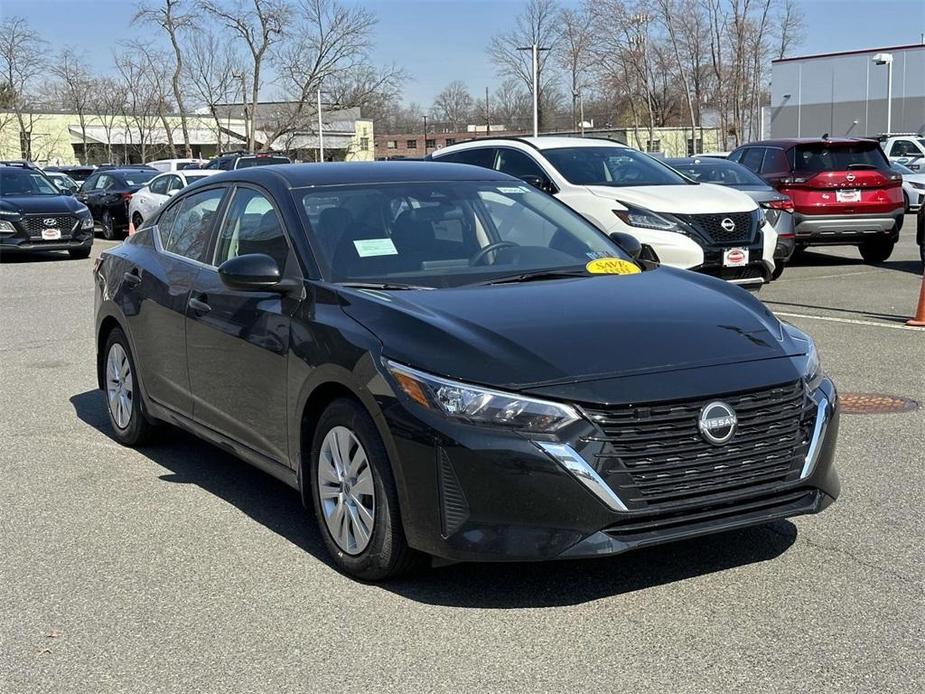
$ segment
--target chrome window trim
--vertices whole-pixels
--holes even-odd
[[[616,493],[610,488],[590,465],[570,446],[566,444],[534,441],[532,442],[564,468],[599,499],[612,510],[625,512],[629,510]]]
[[[813,397],[816,404],[816,418],[810,443],[802,470],[801,469],[800,480],[807,478],[811,473],[815,467],[820,450],[821,444],[825,437],[825,433],[828,425],[828,419],[827,414],[829,403],[825,395],[818,391]]]

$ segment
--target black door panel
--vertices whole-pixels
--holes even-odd
[[[215,270],[202,268],[198,274],[187,311],[187,350],[195,420],[277,461],[288,460],[287,427],[287,377],[291,314],[297,303],[276,293],[235,291],[224,286]]]

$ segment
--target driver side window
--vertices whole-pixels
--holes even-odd
[[[167,181],[169,177],[165,176],[156,178],[150,185],[149,189],[151,193],[162,195],[166,195]]]
[[[499,150],[499,155],[497,169],[502,172],[522,179],[527,176],[534,177],[538,177],[544,185],[548,185],[548,178],[544,172],[536,162],[527,155],[517,150],[503,148]]]
[[[279,216],[269,199],[258,191],[244,187],[236,189],[221,229],[217,243],[214,264],[218,266],[228,259],[247,254],[260,253],[268,255],[274,259],[281,271],[285,270],[289,256],[290,250]]]

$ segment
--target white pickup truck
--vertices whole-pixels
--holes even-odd
[[[925,172],[925,136],[910,134],[906,135],[897,135],[881,138],[881,147],[891,162],[899,163],[917,172]]]

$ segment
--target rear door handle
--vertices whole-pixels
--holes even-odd
[[[191,297],[188,302],[188,306],[194,311],[198,313],[203,314],[207,313],[211,310],[211,306],[206,302],[201,300],[194,297]]]
[[[137,268],[130,271],[126,271],[123,275],[123,279],[124,283],[131,287],[137,287],[142,281]]]

